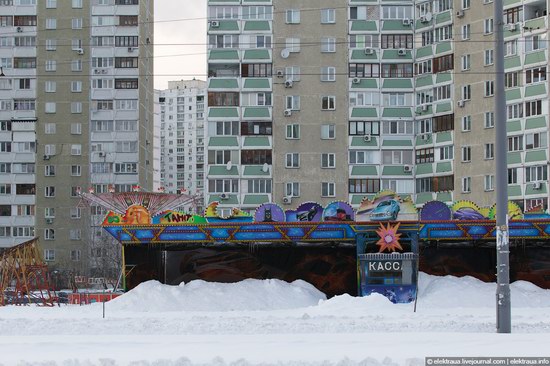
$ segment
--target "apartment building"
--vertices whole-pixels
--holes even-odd
[[[199,213],[204,212],[204,155],[204,133],[206,82],[199,80],[182,80],[180,81],[169,81],[168,89],[158,91],[160,110],[159,118],[160,134],[160,184],[166,193],[178,193],[182,192],[198,196],[197,207],[184,207],[184,209]]]
[[[0,2],[2,42],[11,47],[0,48],[4,79],[10,79],[0,97],[12,106],[2,110],[2,123],[11,123],[12,144],[18,149],[26,149],[27,145],[19,145],[19,141],[28,141],[28,149],[32,151],[32,174],[19,175],[19,167],[8,176],[1,175],[0,179],[11,184],[11,197],[6,197],[12,204],[11,221],[17,222],[20,210],[14,203],[25,198],[32,207],[27,210],[31,215],[27,239],[35,235],[41,237],[45,260],[55,268],[80,272],[99,267],[98,259],[106,256],[106,250],[95,248],[97,243],[109,240],[98,226],[104,212],[93,206],[91,211],[77,207],[79,191],[91,188],[98,192],[107,192],[110,186],[117,191],[130,191],[133,186],[152,187],[153,91],[152,86],[153,2],[149,0],[12,0]],[[20,134],[22,119],[30,120],[24,138]],[[28,195],[16,193],[25,191],[20,184],[29,184]],[[11,235],[11,244],[20,243],[19,236]],[[14,161],[25,157],[16,155]]]
[[[494,104],[494,30],[498,23],[493,18],[493,1],[446,0],[344,1],[285,1],[209,0],[208,101],[208,131],[207,202],[219,201],[223,211],[235,205],[250,211],[262,203],[270,201],[292,207],[301,202],[314,201],[326,204],[331,200],[344,199],[357,206],[364,197],[388,188],[404,196],[412,196],[418,206],[435,199],[448,203],[465,198],[486,206],[494,203]],[[503,18],[506,24],[506,84],[510,199],[527,208],[542,204],[547,209],[548,114],[547,85],[548,4],[546,0],[515,0],[506,2]]]

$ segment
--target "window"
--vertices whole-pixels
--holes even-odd
[[[509,168],[508,171],[508,184],[517,184],[518,182],[518,168]]]
[[[81,155],[81,153],[82,149],[81,144],[72,144],[71,147],[71,155]]]
[[[439,148],[440,155],[439,153],[439,160],[452,160],[453,158],[454,153],[453,146],[447,146]]]
[[[71,188],[71,192],[70,196],[74,198],[79,197],[79,194],[81,190],[81,187],[79,186],[72,186]]]
[[[433,73],[437,73],[454,69],[454,55],[452,54],[450,55],[442,56],[434,58],[433,63]]]
[[[326,125],[321,125],[321,139],[334,139],[335,137],[335,130],[336,126],[332,124],[324,124]]]
[[[547,169],[547,165],[542,165],[544,166],[534,166],[526,167],[525,170],[526,178],[526,182],[530,182],[545,181],[548,179]]]
[[[484,65],[486,66],[493,65],[494,61],[494,54],[493,49],[486,49],[484,53]]]
[[[272,183],[271,179],[250,179],[252,180],[248,180],[248,193],[271,193],[272,191]]]
[[[212,135],[221,136],[234,136],[239,135],[239,121],[219,121],[212,125],[211,126],[215,127],[215,131]],[[117,126],[116,124],[117,130],[122,127],[121,121],[117,121]],[[137,122],[135,126],[137,129]],[[126,121],[129,122],[131,121]]]
[[[136,15],[122,15],[118,17],[119,19],[118,25],[121,26],[137,26],[138,24],[138,16]]]
[[[461,161],[464,162],[471,162],[471,147],[469,146],[462,146],[461,149]]]
[[[116,57],[115,60],[115,68],[138,68],[138,57]]]
[[[45,71],[56,71],[56,60],[46,60],[45,65]]]
[[[515,72],[509,72],[505,74],[505,87],[508,88],[518,87],[519,85],[519,77],[520,73],[517,71]]]
[[[525,71],[526,79],[526,84],[537,83],[537,82],[546,81],[547,79],[547,67],[545,66],[540,66],[542,67],[531,68],[533,69],[528,69]]]
[[[57,0],[47,0],[46,3],[46,8],[49,9],[56,8],[57,6]]]
[[[71,261],[80,261],[81,259],[81,251],[79,250],[71,250],[70,255]]]
[[[385,78],[409,78],[413,77],[413,63],[401,64],[397,64],[393,63],[391,64],[382,64],[382,72],[381,76]]]
[[[46,39],[46,50],[49,51],[55,51],[57,48],[57,40],[55,39]]]
[[[547,136],[546,132],[541,132],[537,133],[529,133],[525,135],[525,149],[528,150],[542,148],[546,148],[547,146]]]
[[[377,151],[365,150],[349,150],[349,164],[356,165],[361,165],[374,164],[378,163],[379,158],[379,154]]]
[[[331,24],[336,22],[336,18],[335,9],[321,9],[321,23],[324,24]]]
[[[484,127],[487,128],[493,128],[494,126],[494,112],[485,112],[484,115]]]
[[[471,26],[470,24],[466,24],[462,26],[462,40],[466,40],[470,39],[471,30]]]
[[[380,64],[376,63],[376,64],[352,63],[349,66],[349,77],[354,78],[356,77],[361,78],[369,77],[367,78],[378,78],[380,75]]]
[[[241,64],[241,77],[272,77],[272,64],[269,64]]]
[[[81,176],[81,166],[79,165],[71,165],[71,176]]]
[[[494,144],[492,143],[488,143],[484,145],[484,159],[494,159]]]
[[[81,230],[79,229],[70,229],[69,232],[69,236],[70,240],[80,240],[81,238]]]
[[[348,184],[348,190],[350,194],[359,193],[378,193],[380,190],[380,179],[349,179]]]
[[[45,29],[50,30],[56,29],[57,25],[57,19],[55,18],[47,18],[45,22]]]
[[[409,135],[413,135],[413,121],[383,121],[382,126],[382,131],[384,134],[401,135],[405,134]]]
[[[489,81],[485,81],[485,85],[484,94],[485,97],[489,97],[494,96],[494,81],[490,80]]]
[[[532,35],[534,36],[525,37],[525,52],[529,52],[547,48],[547,43],[546,36],[544,35]]]
[[[47,144],[45,145],[44,146],[44,154],[50,156],[56,155],[56,145],[54,144]]]
[[[287,153],[285,159],[285,167],[288,168],[299,168],[300,164],[300,158],[299,153]]]
[[[45,197],[55,197],[55,186],[46,186],[45,189]]]
[[[322,182],[321,185],[321,196],[324,197],[335,197],[335,183],[333,182]]]
[[[335,168],[335,154],[333,153],[322,153],[321,156],[321,168]]]
[[[80,123],[71,123],[71,134],[74,135],[79,135],[81,134],[81,130],[82,124]]]
[[[448,114],[450,115],[446,115],[435,117],[433,119],[433,132],[439,132],[453,130],[454,128],[454,114]]]
[[[46,102],[45,105],[45,113],[56,113],[56,103],[54,102]]]
[[[517,54],[517,39],[509,41],[507,41],[505,43],[505,56],[512,56]]]
[[[462,71],[469,70],[471,67],[471,54],[461,55],[461,69]]]
[[[427,163],[435,162],[434,161],[434,148],[427,148],[425,149],[417,149],[415,152],[415,160],[416,164]]]
[[[298,95],[296,96],[286,96],[286,109],[295,110],[300,110],[300,96]]]
[[[72,8],[82,8],[83,6],[83,1],[81,0],[72,0]]]
[[[300,67],[296,66],[287,66],[289,67],[285,67],[285,76],[286,80],[289,80],[295,82],[300,81]]]
[[[513,104],[507,105],[507,120],[521,118],[523,117],[523,103],[515,103],[517,104]]]
[[[82,81],[72,81],[71,84],[71,92],[75,93],[76,92],[82,92]]]
[[[70,213],[71,219],[80,219],[81,217],[81,209],[78,207],[73,207],[72,209],[71,207]]]
[[[335,110],[335,96],[323,96],[322,99],[322,104],[321,109],[326,111],[327,110]]]
[[[336,52],[336,38],[330,37],[322,37],[321,40],[321,52],[324,53],[331,53]]]
[[[381,34],[381,49],[413,49],[413,35],[409,34]]]
[[[493,31],[494,23],[492,18],[490,18],[484,20],[484,34],[489,34],[493,33]]]
[[[335,81],[336,77],[336,68],[334,67],[322,67],[321,70],[321,81],[326,82],[331,82]]]
[[[71,63],[71,71],[75,72],[82,71],[82,60],[78,59],[80,60],[72,60]]]
[[[83,25],[83,19],[81,18],[72,18],[71,23],[72,29],[82,29]]]
[[[300,195],[300,183],[298,182],[287,182],[285,185],[285,196],[292,197],[299,197]]]
[[[462,98],[460,98],[464,101],[469,100],[471,100],[471,85],[465,85],[461,87],[462,94]]]
[[[527,117],[531,116],[540,115],[542,114],[542,102],[541,100],[538,100],[534,101],[530,101],[525,103],[525,116]]]
[[[286,38],[285,41],[286,49],[290,50],[289,51],[289,52],[294,53],[300,52],[300,38]]]
[[[484,178],[484,190],[487,191],[493,191],[494,189],[494,175],[485,175]]]
[[[44,260],[47,261],[54,261],[55,259],[55,250],[53,249],[45,249],[44,252]],[[50,240],[54,240],[52,239],[47,239]],[[52,230],[54,229],[49,229]]]
[[[462,180],[462,193],[470,193],[471,191],[471,177],[463,177]]]
[[[239,193],[239,185],[238,180],[234,179],[218,179],[214,180],[208,180],[208,193]]]
[[[519,136],[514,136],[508,137],[508,152],[519,151],[523,150],[523,136],[521,135],[517,135]]]
[[[246,165],[259,165],[268,164],[268,165],[272,164],[272,150],[241,150],[241,164]]]
[[[286,139],[300,139],[300,126],[297,124],[291,124],[286,126]]]
[[[300,10],[298,9],[287,9],[286,12],[286,23],[289,24],[296,24],[300,23]]]
[[[138,89],[138,79],[115,79],[115,89]]]
[[[359,136],[368,135],[380,135],[380,121],[349,121],[349,135],[361,135]]]
[[[54,81],[46,81],[45,84],[45,92],[48,93],[55,93],[56,91],[56,87],[57,83]]]
[[[467,116],[463,116],[462,119],[462,132],[472,131],[471,130],[471,116],[469,115]]]
[[[45,176],[55,176],[55,166],[53,165],[46,165],[45,168]]]
[[[272,135],[272,122],[263,122],[257,121],[259,122],[242,122],[240,126],[241,128],[241,136],[254,135]]]
[[[115,163],[114,166],[114,173],[117,174],[136,174],[137,172],[137,163]]]
[[[395,165],[412,164],[412,150],[382,150],[382,164],[389,165]]]

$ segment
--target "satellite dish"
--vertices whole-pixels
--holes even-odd
[[[285,59],[289,57],[290,53],[289,49],[286,48],[281,51],[281,57]]]
[[[232,168],[232,162],[230,161],[228,161],[226,165],[226,170],[230,171]]]
[[[269,167],[267,163],[264,163],[262,169],[263,172],[267,173],[269,169]]]
[[[429,22],[432,20],[433,16],[431,12],[427,12],[425,15],[426,21]]]

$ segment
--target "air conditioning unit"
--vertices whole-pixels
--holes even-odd
[[[360,84],[361,80],[360,78],[353,78],[352,80],[352,84]]]
[[[134,47],[128,47],[128,51],[129,53],[133,53],[134,51]]]
[[[104,69],[102,69],[101,72],[103,74],[107,74],[108,72],[108,70]]]
[[[284,112],[284,116],[287,117],[291,116],[292,114],[292,110],[290,109],[286,109]]]
[[[430,139],[430,135],[428,134],[422,134],[421,137],[422,140],[426,141]]]
[[[276,71],[276,76],[280,78],[282,78],[284,75],[284,70],[280,69]]]
[[[463,100],[459,100],[457,103],[458,107],[462,108],[463,106],[464,108],[465,102],[464,100]]]
[[[105,157],[106,155],[106,153],[102,151],[99,151],[98,154],[99,157]]]
[[[421,109],[424,113],[425,112],[429,110],[430,105],[426,104],[424,104]]]
[[[462,10],[460,10],[456,12],[456,17],[460,18],[464,17],[464,11]]]
[[[283,200],[283,204],[291,204],[292,202],[292,197],[290,196],[284,196],[282,202]]]
[[[409,173],[407,172],[412,172],[412,168],[413,169],[411,165],[404,165],[404,172]]]
[[[410,19],[406,18],[402,20],[402,25],[405,26],[410,26],[412,24],[412,20]]]
[[[406,56],[407,54],[407,50],[403,48],[398,49],[398,53],[397,51],[398,56]]]
[[[513,23],[512,24],[508,24],[508,30],[511,32],[513,32],[517,30],[517,24]]]
[[[18,33],[22,33],[23,32],[23,28],[21,27],[17,27],[16,30]]]
[[[101,74],[103,70],[99,69],[94,69],[94,74]]]
[[[428,18],[427,17],[423,15],[423,16],[420,17],[420,19],[421,23],[425,23],[429,22]]]
[[[536,190],[540,190],[542,186],[541,182],[534,182],[533,185],[533,189]]]
[[[47,154],[43,156],[43,160],[50,160],[50,155],[47,155]]]
[[[220,24],[220,22],[218,21],[211,21],[210,24],[211,28],[219,28]]]
[[[285,84],[285,88],[292,88],[293,84],[293,81],[291,79],[287,79],[289,80],[286,80],[284,86]]]
[[[45,220],[46,224],[53,224],[54,220],[53,218],[46,218]]]
[[[84,49],[80,48],[79,48],[77,49],[76,50],[77,54],[82,55],[84,54]]]
[[[228,200],[230,197],[230,195],[226,193],[222,193],[221,195],[220,193],[220,199],[223,200]]]
[[[368,135],[364,135],[363,140],[366,142],[370,142],[372,140],[372,136],[367,134]]]
[[[365,48],[364,51],[365,55],[373,55],[374,53],[374,49],[369,47]]]

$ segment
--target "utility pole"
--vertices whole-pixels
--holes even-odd
[[[507,158],[506,145],[507,141],[506,126],[506,110],[504,64],[504,21],[503,0],[494,0],[495,57],[495,118],[496,124],[495,128],[496,176],[496,225],[497,285],[496,295],[497,325],[497,333],[511,333],[511,312],[509,266],[508,204],[507,181]]]

